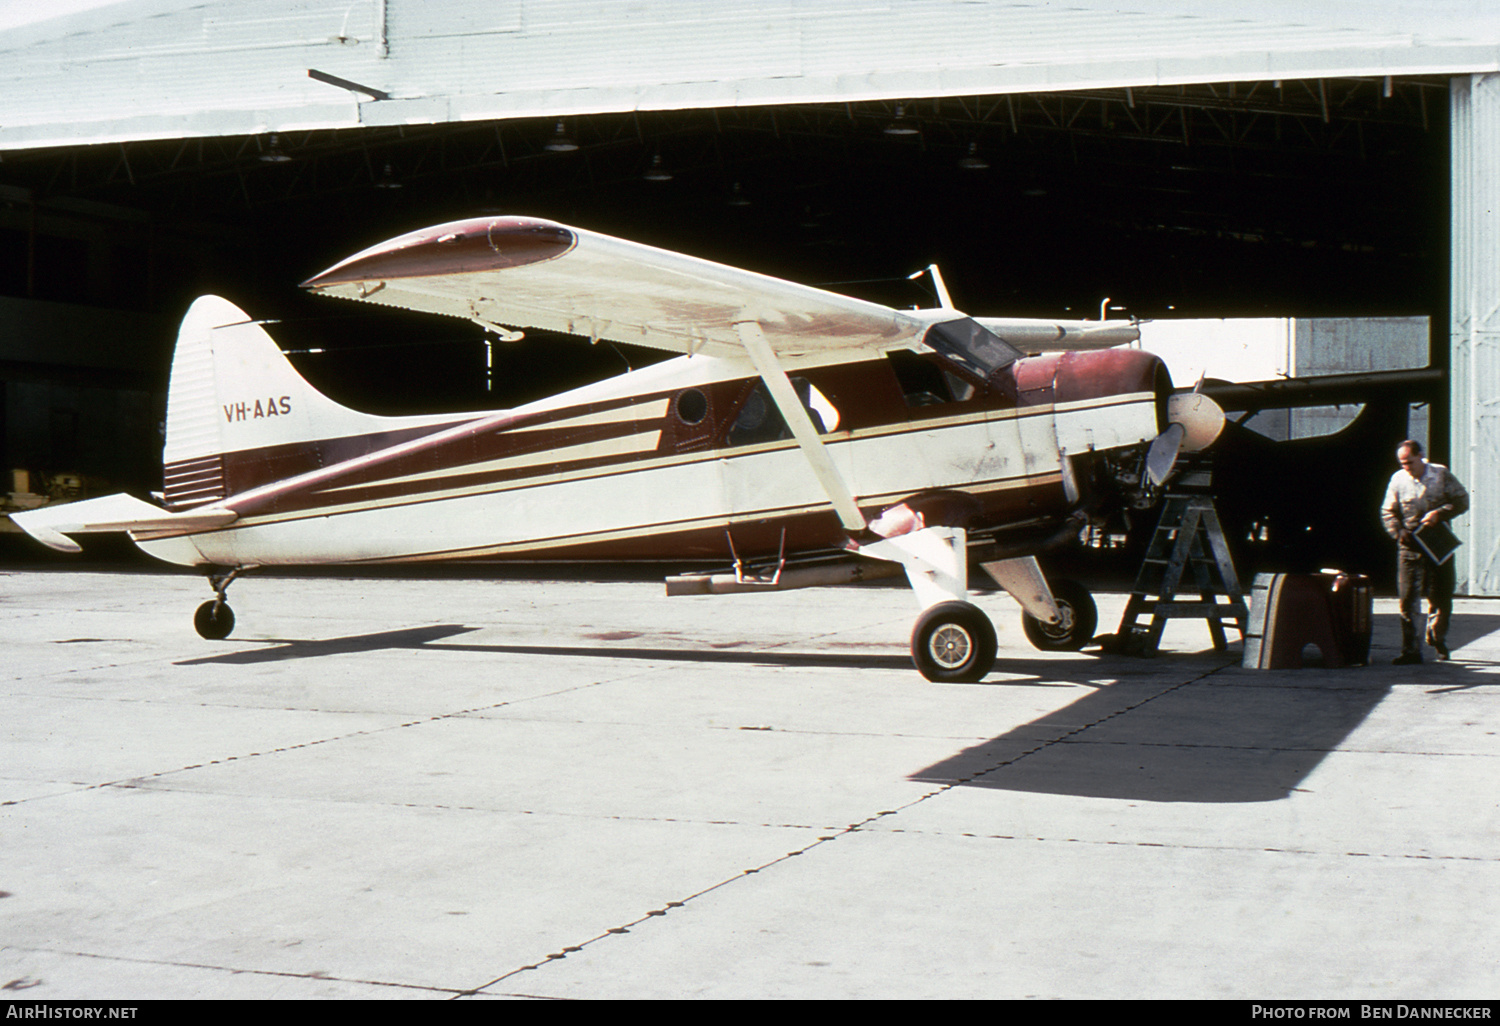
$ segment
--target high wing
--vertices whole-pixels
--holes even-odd
[[[921,312],[905,312],[689,256],[546,221],[522,217],[494,217],[454,222],[413,232],[365,250],[302,284],[316,293],[465,318],[484,324],[547,329],[689,354],[744,355],[733,323],[759,321],[773,349],[781,356],[801,355],[821,349],[887,349],[915,339],[934,318]],[[932,311],[951,320],[955,311]]]
[[[756,322],[779,359],[840,350],[876,352],[912,345],[932,324],[966,317],[954,309],[900,310],[658,248],[536,218],[505,216],[458,221],[416,231],[363,250],[302,284],[315,293],[470,319],[484,325],[541,328],[683,353],[743,357],[744,347],[736,323]],[[1021,350],[1112,346],[1139,337],[1132,324],[986,317],[984,327]]]
[[[1136,322],[1123,320],[1107,321],[1072,321],[1035,319],[975,317],[976,323],[1015,347],[1030,353],[1069,351],[1082,351],[1109,348],[1140,340],[1140,333]]]

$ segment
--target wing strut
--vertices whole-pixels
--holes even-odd
[[[755,368],[765,383],[780,413],[791,430],[816,478],[826,493],[846,530],[859,531],[867,525],[853,495],[834,464],[807,412],[798,398],[794,388],[767,340],[759,323],[752,320],[734,321],[734,327]]]

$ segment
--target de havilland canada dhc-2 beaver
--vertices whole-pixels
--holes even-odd
[[[931,681],[973,681],[989,673],[997,653],[994,627],[968,599],[968,567],[978,564],[1022,606],[1025,633],[1038,648],[1075,651],[1090,640],[1096,621],[1093,600],[1075,583],[1046,581],[1036,559],[1121,503],[1138,503],[1166,478],[1180,450],[1206,445],[1223,416],[1203,395],[1177,396],[1160,358],[1120,344],[1139,339],[1133,322],[974,318],[953,309],[934,267],[940,307],[901,310],[533,217],[497,216],[439,224],[366,249],[303,283],[313,293],[463,318],[511,340],[529,327],[652,347],[680,356],[519,407],[492,412],[388,417],[353,411],[320,394],[297,373],[261,324],[216,295],[196,299],[182,323],[170,371],[161,505],[121,493],[12,515],[22,529],[57,550],[80,551],[67,534],[123,530],[152,557],[205,570],[215,594],[194,616],[200,635],[223,639],[234,624],[224,593],[236,575],[256,567],[498,560],[718,560],[726,571],[668,578],[668,592],[713,594],[847,583],[904,570],[921,608],[910,643],[915,666]]]

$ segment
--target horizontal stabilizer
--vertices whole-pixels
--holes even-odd
[[[128,532],[133,536],[145,534],[185,534],[227,525],[238,517],[234,511],[222,509],[204,509],[175,514],[124,493],[77,502],[47,506],[22,513],[11,514],[11,519],[35,539],[59,551],[77,553],[82,549],[66,535],[81,533]]]

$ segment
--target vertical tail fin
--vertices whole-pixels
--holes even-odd
[[[212,295],[199,297],[188,310],[180,328],[171,370],[164,453],[165,503],[172,510],[220,500],[227,494],[225,456],[380,430],[388,419],[352,411],[321,394],[302,378],[262,327],[231,302]]]

